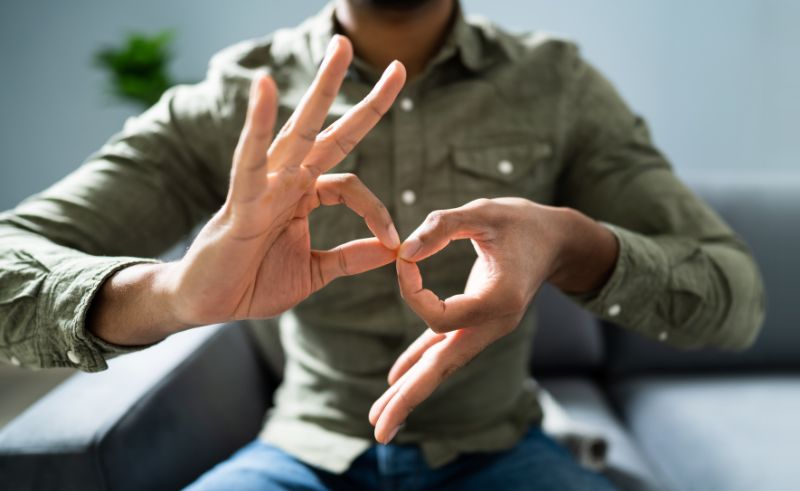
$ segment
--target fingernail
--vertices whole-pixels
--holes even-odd
[[[394,428],[387,439],[384,444],[386,445],[390,443],[394,438],[400,429],[400,426],[399,426],[395,428]]]
[[[399,255],[403,259],[410,261],[414,256],[420,249],[422,245],[420,240],[417,238],[410,238],[405,241],[401,246]]]
[[[389,233],[390,245],[392,249],[396,249],[400,247],[401,243],[399,235],[394,224],[390,223],[387,227],[388,233]]]

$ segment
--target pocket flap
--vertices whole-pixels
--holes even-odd
[[[505,182],[512,182],[531,172],[535,165],[537,160],[549,156],[549,145],[532,143],[520,143],[495,146],[464,148],[457,148],[453,150],[453,156],[456,167],[467,172]]]

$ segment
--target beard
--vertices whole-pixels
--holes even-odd
[[[437,0],[352,0],[353,3],[361,7],[365,7],[377,10],[392,11],[409,11],[416,10],[428,4],[435,2]]]

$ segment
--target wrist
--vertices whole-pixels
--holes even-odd
[[[155,343],[174,333],[189,327],[175,315],[174,303],[168,279],[171,271],[171,263],[138,264],[120,270],[106,280],[101,287],[92,302],[87,319],[87,327],[93,334],[110,343],[120,345],[145,345]]]
[[[619,247],[616,236],[606,227],[578,211],[570,208],[555,208],[557,238],[557,252],[552,273],[548,279],[553,285],[567,293],[580,294],[600,290],[606,283],[613,272],[618,257]]]

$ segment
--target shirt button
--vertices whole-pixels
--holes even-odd
[[[17,357],[13,356],[9,360],[12,365],[19,367],[21,364],[20,360]]]
[[[505,175],[509,175],[513,172],[514,168],[514,166],[512,162],[508,160],[501,160],[498,164],[498,170],[501,174]]]
[[[666,331],[661,331],[658,336],[658,340],[662,342],[666,341],[668,338],[668,332]]]
[[[411,205],[415,203],[416,201],[416,195],[414,191],[410,190],[406,190],[402,192],[401,197],[402,202],[407,205]]]
[[[615,304],[611,306],[610,306],[607,311],[609,316],[614,317],[618,316],[621,312],[621,307],[619,304]]]
[[[412,111],[414,107],[414,103],[412,99],[406,97],[400,100],[400,106],[403,111],[409,112]]]
[[[66,354],[69,361],[76,365],[78,365],[81,363],[81,359],[79,355],[72,350],[68,350]]]

